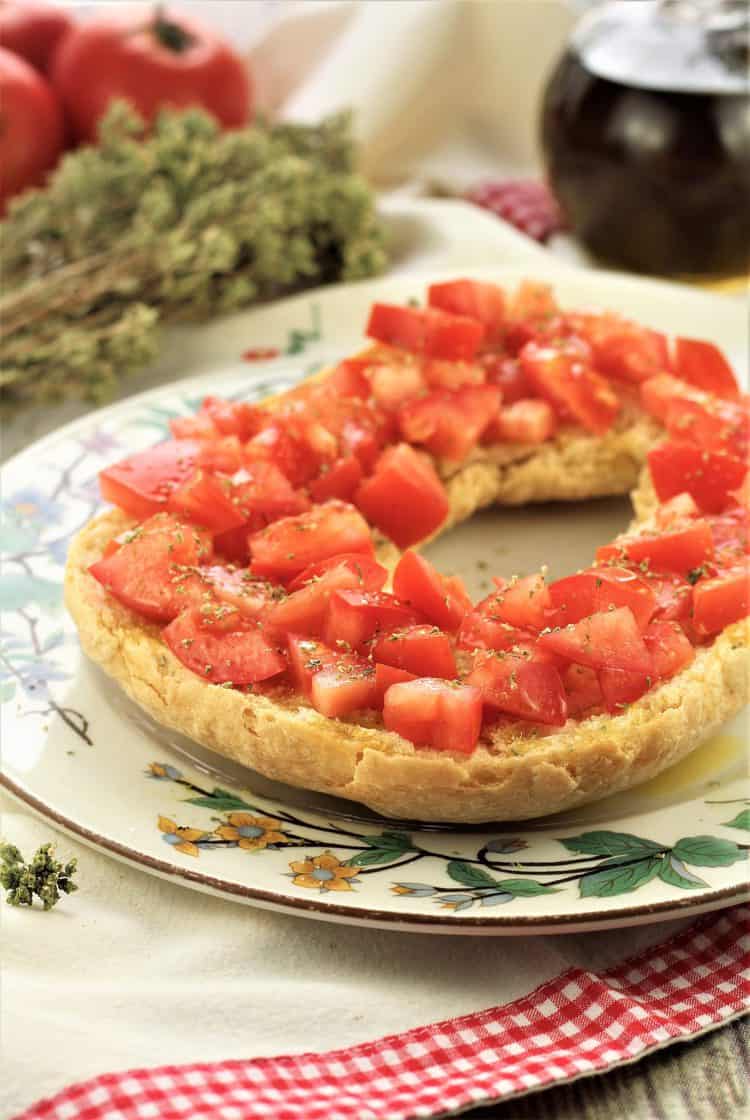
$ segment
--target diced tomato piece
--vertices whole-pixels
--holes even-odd
[[[510,318],[517,321],[528,321],[547,320],[556,316],[559,309],[554,297],[551,285],[529,280],[523,280],[511,297],[508,310]]]
[[[333,665],[341,654],[333,650],[321,642],[309,637],[289,635],[287,641],[290,674],[297,691],[308,699],[311,698],[313,677],[320,671]]]
[[[177,440],[186,439],[209,440],[218,438],[219,433],[209,416],[200,412],[199,414],[185,417],[181,416],[170,419],[169,426],[173,437]]]
[[[326,389],[344,397],[352,397],[366,400],[370,395],[370,383],[366,373],[371,364],[371,360],[367,357],[342,360],[325,380]]]
[[[576,717],[582,712],[601,705],[603,701],[602,691],[596,671],[586,666],[569,664],[561,676],[566,692],[568,711],[569,717]]]
[[[594,368],[606,377],[632,382],[641,382],[659,373],[669,370],[670,362],[666,337],[663,333],[643,327],[609,313],[601,314],[574,313],[566,317],[574,333],[585,339],[592,349]]]
[[[482,438],[482,443],[499,442],[513,442],[533,444],[539,444],[551,438],[555,434],[558,424],[556,415],[551,405],[546,400],[532,399],[521,399],[501,409],[492,423],[485,431]]]
[[[166,644],[181,663],[208,682],[215,684],[247,685],[274,677],[286,669],[286,660],[282,652],[271,644],[255,622],[226,606],[216,606],[212,610],[192,609],[183,612],[161,631]]]
[[[549,617],[549,624],[553,626],[564,626],[570,623],[575,623],[594,613],[607,610],[611,607],[630,607],[640,630],[646,627],[657,606],[656,596],[646,580],[635,572],[626,568],[613,566],[590,569],[562,579],[549,586],[550,603],[553,609]]]
[[[472,686],[433,678],[421,678],[413,681],[393,684],[385,694],[383,716],[386,729],[396,733],[418,746],[469,754],[476,748],[481,728],[482,710],[482,696],[480,690]]]
[[[333,663],[323,668],[312,677],[311,692],[310,698],[313,705],[320,713],[330,718],[340,718],[348,715],[355,711],[378,706],[379,694],[375,669],[367,660],[350,656],[337,656]]]
[[[245,517],[233,499],[233,488],[230,479],[220,479],[199,469],[192,477],[173,491],[169,498],[168,504],[170,509],[179,515],[214,532],[220,533],[245,524]]]
[[[716,552],[721,555],[724,567],[726,565],[725,558],[733,553],[740,554],[750,551],[749,530],[750,526],[748,514],[744,509],[734,506],[720,515],[710,516],[706,519],[711,527]]]
[[[706,403],[681,397],[673,399],[668,406],[665,422],[668,432],[679,441],[692,443],[716,451],[724,451],[746,460],[750,438],[750,410],[739,403],[713,398]]]
[[[395,412],[406,402],[414,399],[424,392],[426,385],[420,366],[395,353],[394,360],[373,365],[370,370],[370,384],[372,397],[380,408],[390,412]]]
[[[661,679],[669,679],[692,662],[695,650],[678,622],[661,620],[650,623],[644,633],[644,640],[651,656],[653,675]]]
[[[507,623],[497,620],[483,610],[482,604],[467,614],[462,621],[457,638],[458,649],[471,650],[477,649],[496,650],[508,649],[534,636]],[[488,599],[495,598],[491,595]]]
[[[237,471],[232,477],[234,499],[246,520],[250,521],[252,529],[256,514],[270,520],[302,513],[310,509],[310,502],[304,494],[294,488],[285,476],[274,463],[261,460]]]
[[[435,626],[414,626],[395,631],[378,639],[373,647],[373,656],[376,661],[407,670],[417,676],[426,676],[453,679],[456,675],[456,664],[448,635]]]
[[[210,472],[218,472],[230,476],[240,469],[243,459],[243,449],[238,437],[234,435],[229,435],[210,440],[202,440],[198,454],[197,462],[200,467]]]
[[[190,596],[201,594],[205,589],[192,569],[211,558],[211,540],[206,533],[167,514],[157,514],[133,530],[117,551],[91,565],[89,571],[121,603],[147,618],[157,621],[169,621],[184,609]]]
[[[393,424],[393,431],[389,431],[353,420],[345,421],[341,436],[341,451],[347,455],[353,455],[358,459],[365,475],[371,473],[375,466],[385,443],[389,442],[389,436],[395,435],[395,420],[390,416],[389,421]]]
[[[386,449],[379,458],[372,476],[364,481],[355,495],[355,503],[368,519],[400,548],[406,548],[424,539],[440,527],[449,512],[449,503],[445,489],[433,466],[407,444],[402,443]]]
[[[376,663],[375,668],[376,692],[376,700],[373,706],[382,709],[386,692],[394,684],[417,679],[415,674],[388,664]]]
[[[101,472],[99,478],[102,497],[133,517],[143,519],[165,509],[170,494],[191,477],[195,469],[199,443],[191,440],[169,440],[119,461]]]
[[[257,574],[287,581],[312,564],[346,552],[372,555],[374,551],[369,528],[360,513],[352,506],[346,503],[331,501],[299,515],[281,518],[251,537],[249,543],[253,571]]]
[[[539,630],[547,624],[547,612],[552,604],[549,589],[546,585],[544,576],[541,572],[520,578],[515,578],[508,582],[496,579],[499,591],[494,595],[493,612],[494,617],[513,626],[532,631]]]
[[[464,388],[484,385],[486,378],[484,367],[478,361],[471,362],[448,361],[433,359],[424,359],[422,363],[422,372],[425,382],[430,388],[455,391]]]
[[[633,614],[628,606],[595,613],[577,623],[543,633],[538,638],[538,649],[548,650],[570,661],[596,669],[613,668],[648,674],[651,670],[650,657]]]
[[[386,344],[395,346],[426,357],[449,360],[472,361],[484,337],[484,328],[481,323],[467,317],[449,314],[432,308],[423,309],[375,303],[371,310],[366,332],[368,336]]]
[[[472,602],[460,577],[443,577],[426,558],[409,549],[402,556],[394,572],[393,585],[395,595],[414,606],[428,621],[451,633],[457,630],[467,612],[472,609]]]
[[[637,564],[646,564],[654,571],[673,572],[684,575],[699,567],[713,555],[714,548],[711,529],[708,523],[703,519],[693,521],[683,528],[675,527],[672,531],[654,535],[644,534],[623,542],[624,552],[628,559]]]
[[[207,416],[219,434],[226,436],[236,435],[241,442],[245,442],[260,430],[267,418],[267,414],[261,409],[245,402],[229,401],[213,396],[207,396],[202,403],[199,415]]]
[[[564,687],[558,670],[550,663],[525,657],[521,653],[500,652],[480,655],[466,681],[480,690],[484,703],[492,708],[535,722],[553,726],[562,726],[567,720],[567,705]]]
[[[217,554],[227,561],[244,566],[249,558],[248,535],[248,528],[246,524],[241,527],[229,530],[214,537],[214,548]]]
[[[715,579],[699,580],[693,588],[693,623],[697,634],[705,636],[716,634],[732,623],[746,617],[750,609],[750,579],[747,565],[742,565],[723,573]]]
[[[329,572],[343,566],[353,573],[356,578],[356,588],[365,591],[378,591],[382,589],[388,577],[388,570],[364,553],[342,553],[309,566],[291,580],[288,585],[288,591],[293,592],[312,584],[317,583]]]
[[[640,400],[643,408],[651,415],[665,424],[669,412],[675,401],[692,401],[701,404],[706,400],[706,395],[691,387],[686,385],[677,378],[668,374],[659,374],[644,381],[640,387]]]
[[[467,316],[482,323],[485,328],[487,342],[502,337],[505,307],[505,295],[502,288],[494,284],[466,279],[433,284],[428,287],[428,302],[430,306],[453,314]]]
[[[358,458],[352,455],[345,458],[340,458],[333,462],[318,478],[311,481],[309,485],[309,490],[312,498],[317,502],[323,502],[332,498],[336,498],[346,501],[351,500],[363,477],[363,471]]]
[[[730,495],[743,481],[747,472],[747,463],[728,454],[706,450],[693,445],[669,441],[652,449],[648,455],[648,462],[655,491],[662,502],[683,491],[689,492],[703,512],[719,513],[732,502]]]
[[[500,353],[490,352],[481,356],[481,361],[486,373],[487,382],[498,386],[501,390],[503,403],[509,405],[521,400],[530,398],[532,394],[532,389],[522,370],[519,359]]]
[[[692,594],[692,587],[685,579],[679,576],[669,576],[665,574],[656,577],[647,572],[644,576],[655,595],[657,605],[651,621],[679,621],[683,627],[687,624],[691,610]]]
[[[609,712],[619,713],[631,703],[639,699],[651,686],[651,678],[648,674],[606,668],[600,670],[598,676],[605,706]]]
[[[678,493],[660,505],[656,512],[655,519],[659,528],[667,528],[677,523],[684,522],[700,515],[700,511],[694,499],[689,493],[683,491]]]
[[[352,554],[344,557],[337,557],[309,567],[290,584],[290,594],[278,602],[267,612],[267,623],[269,627],[280,632],[304,635],[320,635],[323,631],[332,592],[348,590],[380,589],[387,578],[387,571],[368,557]]]
[[[461,389],[455,392],[441,391],[435,392],[403,406],[398,412],[398,422],[402,434],[409,442],[422,444],[433,454],[439,457],[459,461],[465,458],[476,443],[484,430],[496,416],[500,405],[501,392],[496,386],[480,385]]]
[[[362,592],[355,590],[342,590],[331,595],[324,635],[326,642],[332,646],[337,642],[356,650],[362,649],[367,642],[377,634],[387,633],[422,622],[423,618],[407,604],[385,592]]]
[[[199,568],[198,574],[215,598],[232,606],[247,618],[258,619],[265,616],[273,605],[286,595],[283,588],[264,580],[259,580],[253,573],[246,569],[216,565]]]
[[[540,395],[547,399],[561,416],[570,416],[588,430],[602,436],[610,429],[620,409],[619,399],[605,380],[591,368],[589,349],[575,338],[553,344],[527,343],[521,352],[520,359],[525,375]]]
[[[321,462],[318,456],[313,453],[311,448],[291,437],[285,429],[285,425],[280,420],[270,422],[256,435],[247,442],[244,449],[244,460],[247,465],[260,461],[272,461],[294,487],[303,485],[319,472]]]
[[[673,364],[676,374],[680,379],[718,396],[733,399],[739,399],[739,390],[735,375],[729,363],[717,346],[708,341],[683,338],[677,338],[674,342]]]

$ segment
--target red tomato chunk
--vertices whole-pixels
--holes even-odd
[[[445,630],[453,632],[459,628],[464,617],[472,608],[471,600],[460,577],[443,577],[426,558],[408,549],[402,556],[394,572],[393,585],[395,595],[414,606],[426,619]]]
[[[496,580],[499,588],[493,599],[493,617],[512,626],[534,631],[538,631],[547,624],[547,612],[553,603],[542,572],[521,578],[515,578],[509,582],[502,580]]]
[[[747,616],[750,609],[750,574],[746,564],[723,573],[715,579],[699,580],[693,588],[693,622],[697,633],[704,636],[717,634],[727,626]]]
[[[688,492],[703,512],[719,513],[732,503],[731,493],[740,486],[747,472],[747,463],[736,457],[719,452],[709,451],[697,446],[673,442],[667,442],[649,451],[648,462],[654,488],[661,502],[683,492]]]
[[[331,597],[324,635],[328,644],[342,643],[346,647],[360,650],[376,634],[385,633],[422,622],[422,618],[410,606],[384,592],[365,592],[344,590],[335,592]]]
[[[99,476],[102,498],[116,505],[131,516],[142,520],[166,508],[168,499],[172,492],[188,480],[194,473],[199,444],[191,440],[170,440],[128,457],[103,470]]]
[[[431,464],[407,444],[401,443],[387,449],[381,455],[370,478],[366,479],[355,495],[355,502],[370,523],[377,527],[400,548],[406,548],[422,540],[437,530],[444,521],[449,511],[448,498],[442,483]]]
[[[131,609],[154,621],[170,621],[196,598],[204,594],[206,589],[193,568],[211,557],[211,539],[203,532],[181,522],[169,514],[157,514],[133,530],[117,550],[89,567],[89,571],[115,598]]]
[[[629,607],[621,607],[611,610],[598,612],[577,623],[541,634],[538,640],[538,649],[552,652],[570,661],[597,669],[617,669],[648,674],[651,670],[651,659],[633,614]]]
[[[453,314],[466,316],[479,321],[485,326],[487,341],[501,338],[505,308],[505,296],[502,288],[496,285],[467,279],[461,279],[453,281],[434,284],[428,288],[428,302],[430,306]]]
[[[448,636],[437,627],[427,626],[414,626],[399,630],[378,639],[373,647],[373,656],[376,661],[406,670],[415,675],[451,679],[456,676],[456,664]]]
[[[731,367],[721,351],[711,342],[677,337],[674,344],[674,366],[677,376],[687,382],[720,397],[736,399],[740,396],[736,379]]]
[[[423,309],[375,303],[371,310],[366,332],[368,336],[380,342],[431,358],[459,361],[472,361],[484,337],[484,328],[481,323],[468,317],[449,314],[432,308]]]
[[[564,687],[558,670],[550,663],[533,659],[520,653],[508,652],[479,654],[473,669],[466,678],[466,682],[477,687],[481,693],[485,704],[489,707],[523,719],[552,726],[562,726],[567,720],[567,705]]]
[[[345,503],[333,501],[296,516],[283,518],[273,523],[250,538],[249,544],[253,571],[257,574],[267,576],[285,581],[295,576],[310,565],[344,552],[373,554],[373,546],[368,525],[356,509]]]
[[[183,612],[163,630],[163,638],[173,653],[184,665],[207,681],[216,684],[246,685],[269,679],[286,670],[286,660],[282,653],[268,640],[255,621],[248,619],[230,607],[220,606],[210,610],[194,609]]]
[[[570,339],[554,344],[527,343],[519,355],[523,370],[528,380],[562,417],[570,417],[587,429],[598,435],[603,435],[610,429],[620,409],[620,400],[603,378],[591,368],[589,348],[578,340]]]
[[[430,678],[421,678],[413,681],[393,684],[385,694],[383,716],[386,729],[395,732],[416,745],[469,754],[476,748],[481,728],[482,714],[482,696],[479,689],[469,685]]]
[[[615,607],[629,606],[641,630],[646,626],[657,606],[656,596],[646,580],[630,569],[614,566],[590,569],[562,579],[550,585],[549,592],[552,609],[548,623],[553,626],[564,626],[570,623],[576,623],[589,615]]]

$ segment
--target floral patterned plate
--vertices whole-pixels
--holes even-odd
[[[320,918],[450,933],[542,933],[644,922],[732,904],[745,890],[750,814],[745,755],[746,718],[741,716],[679,766],[635,790],[557,817],[511,825],[449,827],[385,820],[357,806],[269,782],[155,726],[82,656],[62,603],[62,578],[68,538],[100,507],[96,473],[111,460],[163,438],[169,417],[191,411],[206,392],[256,399],[287,385],[359,344],[359,328],[373,297],[402,301],[421,294],[422,280],[402,277],[309,293],[171,337],[171,359],[196,373],[190,380],[173,383],[88,415],[35,444],[3,469],[0,695],[2,702],[2,782],[8,791],[67,832],[153,873],[233,899]],[[484,512],[429,547],[442,569],[461,571],[477,595],[486,588],[490,572],[529,570],[545,558],[556,577],[588,562],[597,543],[614,535],[628,520],[627,500],[607,500],[578,505]],[[739,365],[747,351],[743,306],[669,285],[598,273],[556,272],[552,276],[564,304],[613,307],[662,329],[715,338]],[[520,273],[498,270],[492,277],[509,284],[520,279]]]

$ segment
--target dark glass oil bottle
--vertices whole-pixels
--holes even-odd
[[[748,83],[748,5],[708,0],[648,2],[607,3],[581,22],[547,86],[542,112],[542,142],[549,179],[577,237],[602,261],[630,270],[665,275],[735,275],[747,272],[750,253],[750,87]]]

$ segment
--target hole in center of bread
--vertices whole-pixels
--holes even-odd
[[[522,507],[494,507],[476,513],[466,521],[441,535],[422,550],[443,574],[460,574],[465,580],[469,593],[475,600],[488,594],[493,589],[492,576],[526,575],[548,565],[548,582],[569,575],[592,564],[597,547],[626,529],[633,516],[632,504],[626,496],[574,502],[532,504]]]

